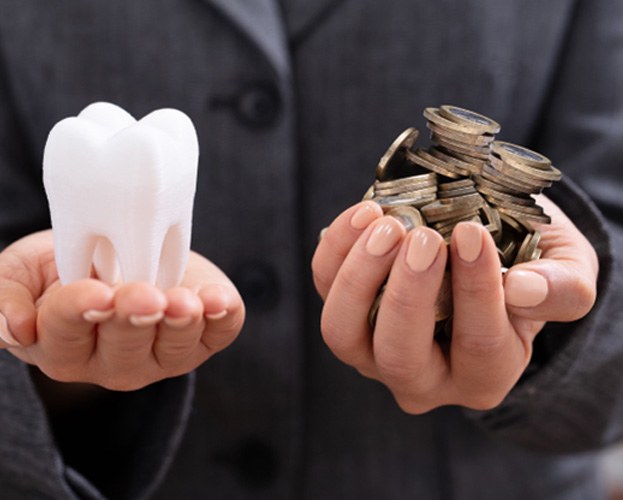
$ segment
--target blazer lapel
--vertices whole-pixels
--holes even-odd
[[[285,29],[277,0],[202,0],[217,9],[233,23],[260,48],[281,76],[289,78],[290,74],[290,66]]]
[[[303,38],[327,17],[331,15],[334,11],[344,0],[281,0],[288,30],[290,40],[295,43],[302,38]]]

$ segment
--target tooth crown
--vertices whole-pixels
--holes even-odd
[[[54,234],[56,260],[60,279],[64,284],[90,276],[93,262],[100,278],[110,282],[117,281],[119,268],[124,282],[145,281],[166,289],[180,282],[187,261],[190,244],[192,211],[197,176],[198,152],[197,136],[191,120],[181,111],[170,109],[156,110],[138,121],[120,107],[109,103],[95,103],[87,107],[78,116],[63,119],[52,128],[44,150],[43,169],[44,184],[48,198]]]

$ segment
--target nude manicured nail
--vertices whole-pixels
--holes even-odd
[[[404,233],[404,229],[400,223],[392,219],[385,222],[382,222],[376,226],[369,237],[365,248],[370,255],[377,256],[382,256],[390,252],[395,247],[402,237]]]
[[[83,315],[83,319],[88,322],[94,323],[98,323],[103,322],[111,318],[114,313],[114,309],[106,310],[104,311],[91,309],[84,312]]]
[[[152,326],[156,324],[164,317],[164,311],[160,311],[149,315],[130,315],[129,320],[132,325],[136,327],[145,327]]]
[[[507,304],[518,307],[533,307],[542,303],[548,295],[548,284],[546,279],[539,274],[531,271],[515,270],[508,273],[505,278],[504,289]]]
[[[458,256],[464,261],[468,263],[474,262],[481,254],[483,244],[481,230],[477,224],[473,223],[460,223],[454,230],[456,234],[454,240],[456,243]]]
[[[409,268],[416,272],[422,272],[428,269],[433,263],[438,254],[442,240],[438,234],[430,230],[422,228],[415,228],[412,233],[408,246],[406,254],[406,261]]]
[[[219,320],[224,318],[228,313],[227,309],[224,310],[216,313],[207,314],[205,315],[207,319],[214,320]]]
[[[353,228],[359,230],[365,229],[372,221],[376,219],[379,214],[378,210],[375,210],[375,204],[372,202],[367,202],[358,208],[352,216],[350,220],[350,223]]]
[[[4,315],[0,314],[0,339],[10,346],[18,347],[20,344],[13,336],[10,330],[7,319]]]

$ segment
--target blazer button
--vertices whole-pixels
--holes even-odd
[[[240,293],[248,310],[269,310],[276,306],[280,297],[280,286],[278,278],[272,267],[262,262],[247,262],[235,269],[231,275],[232,280]]]
[[[250,128],[258,129],[263,128],[268,128],[276,125],[281,115],[282,104],[279,92],[275,86],[269,83],[262,82],[250,85],[243,88],[238,95],[235,107],[237,116],[240,122]]]

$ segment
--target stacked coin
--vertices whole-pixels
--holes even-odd
[[[561,178],[561,174],[545,156],[521,146],[495,140],[495,136],[500,130],[500,125],[490,118],[456,106],[444,105],[437,108],[426,108],[424,112],[432,144],[428,149],[413,149],[419,135],[415,128],[409,128],[399,135],[381,159],[376,168],[376,179],[364,197],[380,204],[386,214],[393,215],[403,222],[408,230],[421,225],[427,225],[437,230],[449,244],[454,227],[461,221],[473,221],[483,224],[491,234],[496,243],[503,269],[518,263],[540,258],[541,251],[538,247],[541,234],[532,227],[531,222],[546,224],[550,219],[532,197]],[[452,315],[452,295],[449,268],[445,274],[436,305],[436,318],[441,328]],[[380,289],[369,315],[370,324],[374,326],[385,286]]]

